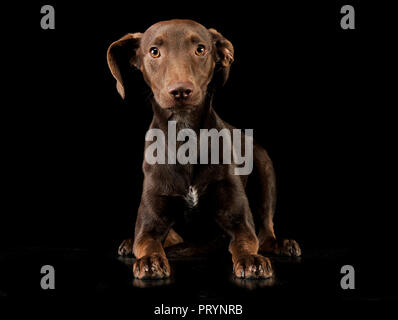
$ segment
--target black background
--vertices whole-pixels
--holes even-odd
[[[138,72],[133,72],[126,101],[120,98],[106,63],[106,50],[110,44],[128,32],[141,32],[157,21],[174,18],[188,18],[218,30],[234,44],[235,59],[227,85],[216,94],[215,109],[223,119],[239,128],[253,128],[255,139],[267,149],[276,169],[278,198],[275,222],[277,235],[297,239],[305,252],[346,250],[345,264],[363,265],[362,277],[378,290],[376,296],[393,295],[393,253],[395,244],[392,219],[395,213],[388,200],[394,193],[387,183],[393,180],[393,172],[388,168],[393,135],[392,101],[389,97],[395,86],[392,21],[384,6],[356,1],[279,1],[260,3],[207,2],[199,1],[167,3],[124,1],[81,3],[50,1],[4,10],[3,14],[19,12],[5,30],[3,72],[2,126],[4,203],[1,246],[6,250],[22,250],[27,247],[46,248],[84,248],[100,251],[104,248],[117,247],[121,240],[132,235],[143,177],[141,170],[144,136],[151,120],[151,109],[146,100],[147,90]],[[340,9],[343,4],[353,4],[356,10],[356,30],[340,29]],[[56,30],[40,30],[40,7],[45,4],[55,5]]]

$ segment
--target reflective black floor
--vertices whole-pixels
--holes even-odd
[[[210,258],[171,259],[172,277],[167,280],[146,281],[133,279],[131,265],[135,259],[117,257],[117,247],[115,242],[114,248],[77,249],[26,247],[3,251],[0,258],[0,300],[14,301],[13,310],[25,310],[21,307],[21,301],[29,303],[41,314],[50,307],[54,309],[49,315],[62,314],[66,313],[71,316],[80,315],[83,308],[90,317],[110,310],[113,318],[146,319],[266,319],[267,315],[293,317],[304,312],[319,319],[319,312],[337,317],[343,313],[355,317],[359,312],[368,314],[368,307],[376,305],[378,316],[382,310],[375,302],[397,300],[396,284],[391,278],[391,270],[384,265],[378,267],[371,263],[377,260],[377,255],[372,260],[344,249],[313,250],[306,248],[301,258],[275,257],[271,258],[276,274],[274,278],[265,280],[236,280],[232,275],[230,258],[228,254]],[[244,311],[239,315],[211,314],[198,314],[199,305],[241,305]],[[348,263],[355,267],[355,290],[343,290],[340,285],[341,275],[340,268]],[[40,284],[41,276],[40,268],[47,263],[55,268],[55,290],[42,290]],[[179,315],[157,315],[154,310],[163,306],[175,307],[186,306],[192,311],[185,316]]]
[[[116,242],[114,247],[90,249],[25,247],[6,250],[0,255],[0,296],[7,296],[45,298],[49,296],[64,297],[83,297],[99,295],[116,297],[131,298],[136,304],[179,303],[195,303],[212,301],[214,303],[240,303],[260,301],[275,302],[291,298],[295,300],[340,301],[363,300],[398,299],[394,288],[389,285],[387,268],[377,269],[367,257],[345,249],[312,250],[307,248],[301,258],[279,257],[271,257],[275,271],[274,278],[263,280],[236,280],[232,275],[230,256],[226,253],[216,257],[206,258],[171,259],[172,277],[167,280],[135,280],[132,276],[131,265],[135,259],[116,256]],[[42,290],[40,286],[41,267],[48,264],[55,268],[55,290]],[[353,265],[356,271],[355,278],[355,290],[343,290],[340,285],[342,275],[340,271],[341,267],[348,264]]]

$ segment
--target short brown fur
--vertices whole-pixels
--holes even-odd
[[[250,176],[236,176],[231,172],[234,165],[216,164],[202,165],[160,164],[150,165],[143,161],[144,180],[142,196],[136,223],[134,242],[130,239],[124,241],[119,248],[119,254],[129,254],[133,252],[137,259],[133,267],[134,276],[139,279],[154,278],[164,278],[170,276],[170,268],[164,248],[183,243],[183,238],[172,228],[180,215],[186,194],[190,186],[194,185],[198,189],[199,202],[207,203],[206,209],[199,214],[202,219],[211,220],[230,237],[229,250],[232,256],[234,274],[240,278],[266,278],[272,276],[273,272],[270,260],[257,252],[299,256],[302,251],[295,240],[277,240],[274,233],[273,218],[275,207],[275,176],[272,163],[267,153],[261,146],[254,144],[254,169]],[[150,128],[161,129],[167,137],[167,125],[169,120],[177,121],[177,129],[190,128],[197,132],[201,129],[235,129],[217,116],[212,105],[212,97],[215,89],[227,81],[234,56],[234,49],[232,43],[214,29],[208,29],[196,22],[188,20],[172,20],[157,23],[149,28],[145,33],[128,34],[111,45],[108,50],[108,63],[111,71],[117,82],[117,90],[124,99],[125,93],[125,72],[133,66],[141,70],[144,79],[153,92],[152,105],[154,115]],[[246,185],[250,182],[254,184],[254,193],[249,204]],[[207,236],[209,230],[200,230],[199,238]],[[197,45],[203,45],[205,52],[200,51]],[[256,234],[254,221],[256,221],[258,233]]]

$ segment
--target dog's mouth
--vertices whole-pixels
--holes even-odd
[[[195,108],[195,106],[191,104],[177,104],[179,105],[174,105],[167,108],[170,112],[174,114],[178,114],[191,113]]]
[[[193,101],[187,101],[174,101],[173,103],[166,105],[162,106],[162,108],[166,109],[171,112],[174,113],[189,113],[193,111],[196,107],[198,105],[191,102]]]

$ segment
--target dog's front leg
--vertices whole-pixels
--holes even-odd
[[[133,249],[134,254],[137,259],[133,266],[133,272],[135,277],[139,279],[158,279],[170,277],[170,267],[165,253],[162,244],[172,224],[170,220],[167,216],[166,203],[166,199],[160,197],[159,199],[151,199],[151,201],[142,200],[138,212]]]
[[[255,232],[254,225],[247,198],[242,189],[240,184],[227,182],[219,184],[214,193],[218,198],[216,202],[220,205],[217,209],[217,223],[230,235],[231,239],[229,249],[232,255],[233,269],[235,276],[239,278],[270,278],[273,273],[270,259],[258,254],[259,242]]]
[[[259,254],[258,253],[258,240],[255,235],[254,230],[242,221],[240,226],[237,226],[229,231],[231,235],[231,241],[229,246],[229,250],[232,255],[233,267],[233,271],[236,277],[241,278],[268,278],[272,276],[273,272],[271,263],[269,259]]]

